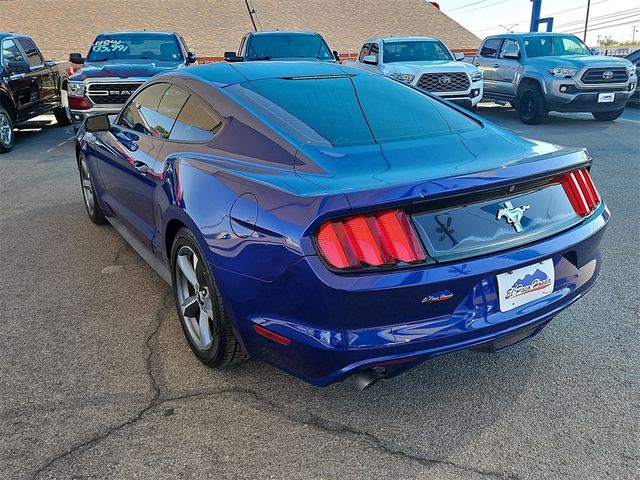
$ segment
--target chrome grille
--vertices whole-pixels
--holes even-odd
[[[96,83],[88,85],[88,96],[94,104],[109,105],[121,105],[125,103],[131,95],[143,82],[124,82],[122,83]]]
[[[615,83],[625,83],[628,79],[628,73],[626,68],[622,67],[616,67],[612,68],[590,68],[585,71],[581,78],[582,84],[592,84]]]
[[[470,86],[470,81],[468,76],[466,73],[458,72],[453,72],[451,73],[428,73],[421,76],[417,83],[418,86],[432,92],[453,92],[466,91]]]

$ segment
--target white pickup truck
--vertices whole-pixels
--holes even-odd
[[[383,74],[414,85],[455,103],[468,108],[474,107],[481,100],[483,93],[482,75],[476,66],[461,61],[465,57],[460,53],[452,54],[442,41],[427,37],[387,37],[367,39],[364,43],[356,60],[344,62],[350,66]]]

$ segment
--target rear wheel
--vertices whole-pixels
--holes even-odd
[[[529,125],[540,124],[546,119],[548,112],[543,94],[539,86],[535,84],[529,84],[523,88],[517,101],[517,111],[522,122]]]
[[[184,227],[176,235],[171,252],[172,282],[176,306],[184,333],[192,351],[202,362],[211,367],[223,367],[242,362],[246,357],[235,337],[233,330],[224,308],[221,297],[213,279],[209,266],[193,234]]]
[[[93,182],[84,156],[80,156],[78,166],[84,201],[87,213],[92,222],[99,225],[102,225],[106,223],[106,219],[98,201]]]
[[[0,153],[5,153],[11,151],[13,147],[14,143],[14,128],[11,116],[7,110],[4,107],[0,106]]]
[[[613,121],[620,117],[625,109],[620,109],[620,110],[600,112],[592,112],[593,117],[598,121]]]

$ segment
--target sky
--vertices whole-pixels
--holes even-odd
[[[509,31],[529,31],[532,0],[439,0],[441,10],[481,38],[494,34]],[[596,47],[599,37],[610,36],[619,41],[632,40],[634,25],[636,30],[635,39],[640,44],[640,2],[636,0],[591,0],[589,27],[586,44]],[[587,0],[542,0],[541,18],[554,16],[554,31],[561,31],[573,33],[583,39]]]

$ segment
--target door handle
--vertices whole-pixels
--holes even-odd
[[[143,174],[146,174],[149,169],[149,166],[143,162],[141,161],[135,161],[133,164],[133,165],[135,169]]]

